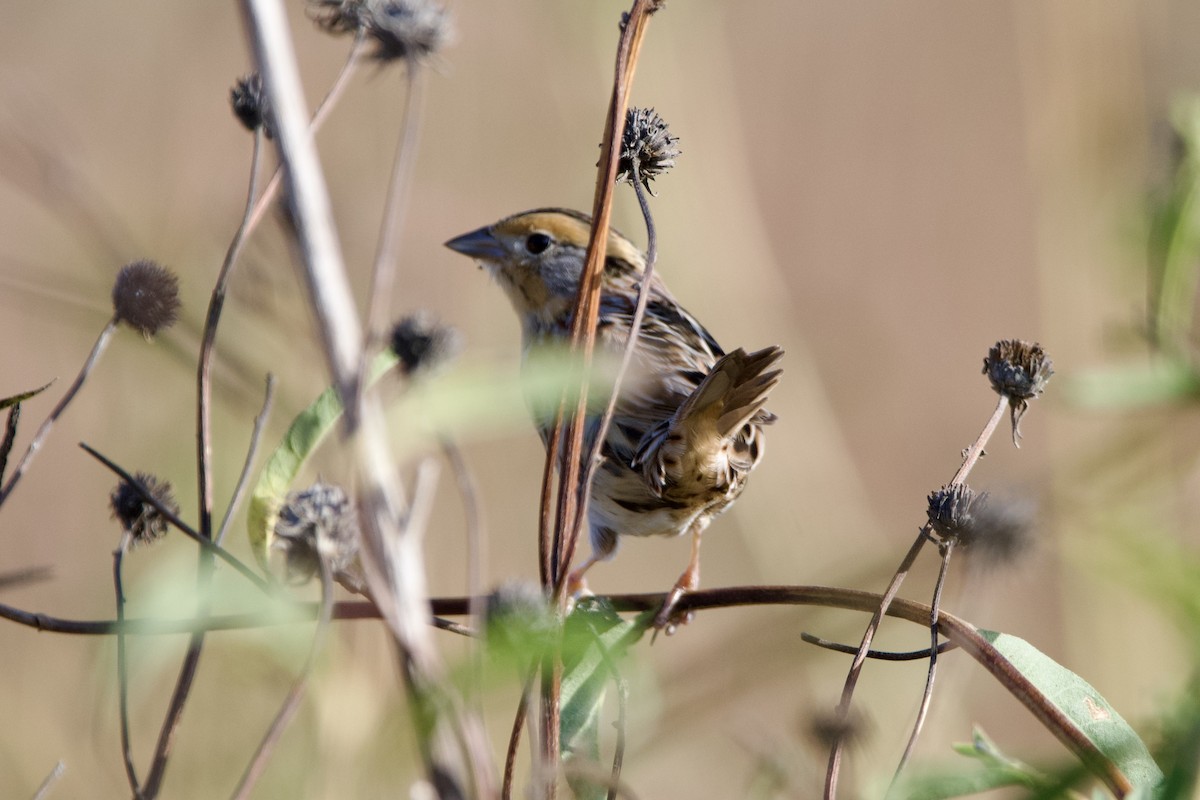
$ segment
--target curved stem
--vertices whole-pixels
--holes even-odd
[[[75,397],[105,349],[117,327],[119,321],[115,317],[109,320],[99,335],[75,380],[39,428],[6,484],[0,490],[0,506],[7,499],[45,441],[55,424]]]

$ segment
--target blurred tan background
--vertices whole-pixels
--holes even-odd
[[[1170,101],[1200,87],[1200,5],[1182,0],[1132,3],[671,3],[650,27],[633,102],[656,107],[682,141],[678,168],[656,183],[661,275],[726,347],[782,344],[788,353],[766,460],[735,509],[709,529],[703,560],[704,585],[811,583],[880,590],[924,519],[925,495],[948,480],[995,402],[979,365],[997,338],[1040,340],[1059,374],[1026,418],[1021,451],[1000,431],[970,483],[1038,502],[1037,549],[1016,569],[989,575],[956,569],[944,605],[981,626],[1017,633],[1090,680],[1132,722],[1153,720],[1184,676],[1179,642],[1158,608],[1124,586],[1104,551],[1114,495],[1128,490],[1162,514],[1137,534],[1180,537],[1195,549],[1195,417],[1160,410],[1131,416],[1074,410],[1054,390],[1082,370],[1138,358],[1145,307],[1143,200],[1168,174]],[[25,408],[18,451],[71,380],[108,315],[110,282],[122,262],[149,256],[179,272],[184,322],[153,344],[123,330],[0,516],[0,572],[48,565],[50,579],[2,592],[0,602],[73,619],[112,616],[111,553],[120,534],[106,507],[113,479],[76,446],[83,439],[127,466],[172,480],[187,519],[195,520],[194,358],[209,292],[243,201],[251,139],[228,112],[228,87],[251,67],[234,3],[116,2],[99,7],[23,4],[7,11],[0,48],[0,397],[59,380]],[[453,5],[458,40],[439,57],[429,86],[393,311],[428,308],[466,333],[465,363],[517,363],[518,326],[500,291],[442,241],[512,212],[544,204],[589,208],[621,2],[463,3]],[[679,635],[638,649],[626,780],[643,798],[763,796],[764,763],[783,763],[791,784],[777,796],[815,797],[824,758],[806,732],[836,701],[847,659],[801,644],[800,630],[854,641],[866,619],[858,615],[790,609],[709,612]],[[113,642],[33,632],[5,622],[0,629],[0,796],[27,797],[59,758],[68,768],[53,797],[127,795],[118,747]],[[306,706],[288,732],[259,796],[395,797],[415,771],[389,654],[370,623],[340,625]],[[280,379],[267,445],[327,382],[303,297],[276,226],[253,240],[235,276],[218,343],[217,513],[233,488],[267,370]],[[302,659],[307,629],[212,636],[166,782],[166,797],[227,796]],[[364,68],[319,139],[348,265],[363,299],[405,85],[398,69]],[[536,577],[536,509],[542,452],[530,426],[464,443],[487,509],[490,581]],[[1051,765],[1067,754],[964,656],[948,656],[918,759],[949,761],[977,722],[1017,757]],[[848,797],[891,774],[920,696],[923,666],[870,665],[856,702],[867,718]],[[173,638],[134,645],[132,705],[136,757],[144,772],[183,642]],[[687,559],[685,542],[633,542],[590,576],[597,592],[666,590]],[[192,547],[174,540],[130,558],[131,614],[182,614],[156,585],[191,581]],[[434,592],[465,592],[463,513],[446,472],[427,549]],[[323,95],[351,44],[316,32],[298,0],[289,4],[310,102]],[[499,755],[515,700],[511,682],[490,696],[487,716]],[[645,241],[632,192],[621,186],[615,219],[626,234]],[[880,636],[882,647],[917,648],[928,638],[919,628],[894,622]],[[936,565],[929,553],[903,594],[927,602]],[[231,610],[257,601],[233,576],[221,576]],[[233,549],[247,555],[241,519],[230,534]],[[315,467],[335,477],[336,457]]]

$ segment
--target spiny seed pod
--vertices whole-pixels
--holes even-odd
[[[400,359],[403,372],[409,376],[420,370],[427,370],[444,363],[453,358],[461,348],[461,336],[455,328],[438,323],[429,312],[417,312],[401,319],[393,326],[390,337],[390,347]]]
[[[1020,432],[1019,427],[1020,421],[1028,408],[1029,401],[1042,394],[1049,379],[1054,373],[1052,361],[1039,344],[1015,340],[1000,340],[991,347],[983,365],[983,373],[987,376],[995,392],[1008,398],[1011,408],[1011,416],[1013,443],[1019,447]]]
[[[274,528],[275,538],[273,546],[284,552],[287,578],[292,583],[305,583],[319,571],[322,557],[326,560],[333,575],[347,569],[357,557],[360,539],[358,519],[355,507],[341,487],[319,481],[306,490],[289,493],[280,511]]]
[[[238,81],[232,89],[230,99],[233,112],[246,129],[252,132],[262,127],[265,136],[269,139],[273,138],[273,128],[271,124],[267,97],[260,74],[255,71]]]
[[[168,327],[176,321],[180,303],[178,296],[178,280],[172,272],[150,260],[139,260],[126,265],[119,272],[112,291],[112,300],[116,319],[139,331],[147,338]]]
[[[151,544],[167,532],[168,521],[152,503],[148,502],[132,483],[123,481],[110,493],[110,506],[113,518],[118,520],[126,531],[131,533],[133,546]],[[173,497],[171,484],[166,481],[160,481],[152,475],[139,472],[134,477],[158,503],[176,515],[180,508]]]
[[[373,57],[384,61],[399,60],[421,60],[443,48],[453,38],[449,15],[445,8],[434,0],[367,0],[366,31],[376,45]]]
[[[936,534],[943,539],[961,541],[970,538],[970,530],[974,520],[972,513],[974,505],[985,502],[987,492],[977,495],[967,484],[954,484],[945,486],[929,495],[927,513],[928,519]]]
[[[679,139],[671,135],[666,122],[652,109],[630,107],[627,111],[617,171],[617,181],[639,181],[653,194],[650,184],[651,180],[659,177],[675,165],[675,160],[681,153],[677,146]]]
[[[938,536],[945,541],[953,540],[987,566],[1001,566],[1015,561],[1028,550],[1032,541],[1032,506],[1027,503],[996,500],[985,491],[977,494],[966,485],[950,485],[930,494],[928,500],[928,518]]]
[[[365,0],[309,0],[308,11],[317,26],[328,33],[336,35],[355,32],[364,25],[367,13]]]

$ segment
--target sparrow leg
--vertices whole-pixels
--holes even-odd
[[[700,573],[699,564],[700,548],[703,526],[695,524],[692,528],[691,556],[687,567],[667,596],[653,623],[654,631],[664,631],[669,635],[673,634],[678,625],[690,622],[694,615],[690,610],[677,615],[674,608],[687,592],[695,591],[699,587]]]
[[[565,588],[566,597],[579,597],[584,595],[591,594],[586,581],[585,573],[596,563],[602,559],[594,553],[579,566],[570,572],[567,577]]]

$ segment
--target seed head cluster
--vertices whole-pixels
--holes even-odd
[[[358,519],[355,507],[341,487],[319,481],[307,489],[289,494],[280,510],[274,529],[276,546],[284,552],[288,580],[297,583],[307,582],[319,571],[322,557],[327,559],[331,573],[335,574],[345,571],[357,557],[360,539]]]
[[[375,44],[374,57],[380,60],[421,60],[443,48],[453,36],[448,11],[437,0],[309,0],[310,13],[317,25],[328,32],[335,34],[363,32]]]
[[[180,304],[178,293],[178,279],[172,272],[150,260],[139,260],[126,265],[119,272],[112,291],[112,301],[116,319],[127,324],[148,338],[171,325],[176,321]]]
[[[640,182],[653,194],[649,181],[661,176],[675,165],[675,160],[681,153],[677,146],[679,139],[671,134],[667,124],[654,109],[631,107],[627,111],[617,171],[617,181]]]
[[[402,318],[393,326],[390,337],[390,347],[400,359],[402,369],[406,375],[412,375],[419,371],[425,371],[444,363],[453,358],[461,348],[462,342],[459,332],[452,327],[438,323],[432,315],[426,312],[418,312]]]
[[[1027,409],[1030,401],[1043,393],[1050,378],[1054,373],[1052,360],[1048,357],[1040,344],[1013,339],[1000,341],[993,345],[983,363],[983,372],[997,393],[1008,398],[1011,408],[1012,432],[1014,445],[1019,446],[1020,433],[1019,424]]]
[[[964,483],[945,486],[929,495],[927,513],[929,521],[934,531],[943,542],[953,542],[979,557],[980,561],[990,566],[998,566],[1012,562],[1029,549],[1032,539],[1031,508],[1025,503],[996,501],[986,492],[977,493]]]
[[[113,518],[118,520],[124,529],[131,532],[134,546],[149,544],[161,538],[167,532],[168,520],[155,506],[144,498],[141,492],[130,482],[122,481],[110,493],[110,506]],[[177,515],[179,507],[174,498],[171,485],[168,481],[161,481],[152,475],[138,472],[133,478],[162,506]]]
[[[265,136],[269,139],[273,138],[274,133],[270,118],[269,106],[261,75],[256,71],[238,80],[231,90],[230,100],[233,112],[246,129],[252,132],[262,128]]]

